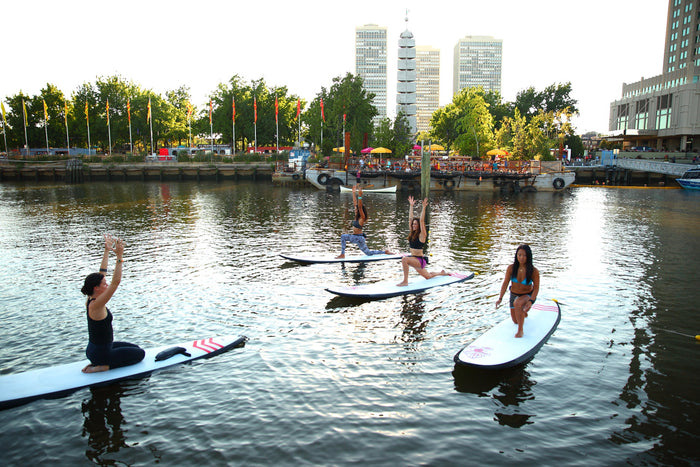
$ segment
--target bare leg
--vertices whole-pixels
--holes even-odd
[[[525,317],[526,319],[526,314],[523,310],[523,305],[529,300],[529,296],[525,295],[517,298],[514,303],[514,310],[516,321],[518,325],[518,329],[515,335],[516,339],[517,338],[523,337],[524,333],[523,328]]]
[[[403,281],[397,284],[397,286],[407,286],[408,282],[409,264],[412,258],[408,257],[403,257],[402,259],[403,277]]]

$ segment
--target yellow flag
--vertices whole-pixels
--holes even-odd
[[[2,111],[2,116],[3,122],[5,125],[7,124],[6,119],[6,111],[3,103],[0,102],[0,106]]]
[[[66,126],[67,126],[68,122],[67,121],[67,113],[68,115],[67,103],[68,102],[64,101],[64,118]]]
[[[86,99],[85,106],[85,112],[86,120],[88,120],[89,122],[88,117],[88,103]]]
[[[106,104],[107,122],[108,127],[110,122],[109,119],[110,119],[109,112],[109,103],[108,98]]]
[[[149,98],[147,110],[147,122],[150,122],[151,116],[151,100],[149,96]]]
[[[27,113],[26,109],[26,105],[24,99],[22,99],[23,110],[23,114],[25,127],[28,126]]]
[[[44,112],[45,122],[45,124],[48,120],[47,105],[44,99],[42,99]]]

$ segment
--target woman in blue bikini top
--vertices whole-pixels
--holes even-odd
[[[518,325],[518,330],[514,337],[523,337],[523,324],[529,310],[536,300],[537,295],[539,291],[539,270],[533,266],[531,247],[525,244],[518,247],[516,251],[514,262],[508,266],[502,285],[499,297],[496,303],[496,307],[499,306],[510,284],[510,309],[513,322]]]

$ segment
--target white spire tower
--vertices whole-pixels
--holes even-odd
[[[402,112],[406,115],[412,135],[416,133],[417,122],[416,95],[416,56],[415,41],[412,33],[407,29],[400,35],[398,55],[398,72],[397,95],[397,113]],[[408,23],[408,15],[404,20]]]

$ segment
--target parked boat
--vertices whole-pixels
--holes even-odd
[[[695,190],[700,190],[700,166],[688,170],[683,174],[681,178],[677,178],[676,180],[684,189]]]
[[[551,192],[564,190],[575,181],[575,172],[565,170],[558,164],[545,167],[538,166],[526,171],[513,171],[453,170],[445,171],[435,170],[431,171],[430,189],[436,191],[536,191]],[[416,191],[420,189],[421,170],[377,170],[369,172],[361,172],[358,179],[355,170],[346,170],[326,168],[316,166],[307,169],[305,173],[306,180],[318,189],[336,191],[359,183],[364,187],[377,189],[391,187],[403,191]]]

